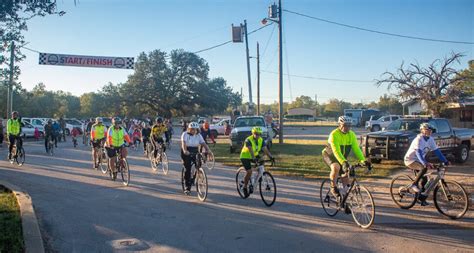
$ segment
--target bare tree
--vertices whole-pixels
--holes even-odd
[[[452,53],[450,56],[443,59],[438,59],[431,63],[427,68],[421,67],[418,63],[410,64],[406,69],[403,62],[396,73],[386,72],[382,75],[383,79],[377,81],[376,85],[379,87],[383,85],[387,85],[389,90],[396,89],[399,97],[406,100],[413,99],[425,102],[428,108],[434,116],[439,116],[446,107],[447,103],[456,101],[461,97],[468,95],[469,90],[464,81],[465,76],[460,74],[457,70],[450,66],[454,63],[460,63],[459,59],[465,56],[460,53]]]

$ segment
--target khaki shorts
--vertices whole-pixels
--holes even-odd
[[[425,167],[424,165],[418,162],[413,162],[409,164],[408,165],[405,161],[405,164],[408,168],[413,170],[420,171],[424,169]]]

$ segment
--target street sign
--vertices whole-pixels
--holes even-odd
[[[40,53],[39,56],[39,64],[42,65],[70,66],[82,67],[105,68],[134,69],[134,57],[117,57],[95,56],[69,55],[60,54]]]

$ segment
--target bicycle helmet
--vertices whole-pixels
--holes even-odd
[[[163,121],[163,119],[161,117],[157,117],[156,119],[156,123],[162,123]]]
[[[100,117],[97,117],[95,121],[97,122],[95,123],[102,123],[103,121],[104,120]]]
[[[115,123],[120,124],[122,123],[122,122],[120,118],[119,117],[116,117],[112,118],[112,124],[117,124]]]
[[[188,128],[195,129],[199,129],[200,128],[198,123],[196,122],[191,122],[190,124],[189,122]]]
[[[425,123],[421,123],[420,126],[420,130],[425,129],[433,130],[435,129],[434,126],[433,127],[430,123],[424,122]]]
[[[338,124],[349,125],[353,124],[352,123],[352,121],[350,117],[346,116],[340,116],[338,119]]]
[[[262,134],[262,129],[259,127],[253,127],[251,131],[253,135],[254,134],[256,133],[260,135]]]

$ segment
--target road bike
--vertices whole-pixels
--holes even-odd
[[[113,151],[116,155],[112,158],[108,158],[111,159],[115,159],[115,168],[113,171],[110,167],[108,162],[107,165],[107,170],[109,173],[110,178],[114,181],[116,180],[118,174],[120,173],[123,185],[128,186],[130,181],[130,174],[129,165],[127,159],[123,157],[122,156],[121,150],[124,148],[128,147],[128,145],[122,145],[121,148],[117,149],[114,148]]]
[[[54,138],[55,137],[51,136],[49,137],[48,138],[47,149],[47,153],[51,156],[55,155],[54,154],[54,150],[55,144]]]
[[[11,164],[15,163],[19,166],[21,166],[24,164],[26,155],[25,156],[25,151],[22,145],[21,137],[16,137],[15,142],[12,148],[11,154],[12,154],[9,160]]]
[[[73,144],[74,148],[76,148],[78,144],[77,139],[77,138],[73,136],[72,139]]]
[[[208,170],[212,170],[215,166],[215,158],[213,153],[209,148],[208,152],[201,152],[203,160],[203,164],[205,165]]]
[[[375,204],[372,196],[369,190],[358,182],[355,171],[361,168],[367,168],[367,172],[371,170],[371,168],[361,164],[358,164],[350,166],[347,172],[337,178],[337,186],[340,194],[336,196],[331,193],[331,179],[325,179],[322,183],[320,189],[320,200],[324,211],[331,217],[336,215],[340,210],[344,210],[346,214],[351,214],[356,224],[362,228],[368,228],[373,224],[375,217]],[[349,186],[344,186],[341,179],[347,176],[350,182]]]
[[[169,163],[167,155],[165,151],[164,150],[164,144],[160,143],[158,143],[158,149],[156,152],[156,156],[153,154],[155,154],[155,150],[153,144],[149,143],[147,143],[147,151],[148,157],[150,161],[152,170],[156,172],[160,167],[164,174],[165,175],[167,175],[169,170]]]
[[[191,165],[191,177],[190,179],[192,183],[191,184],[193,187],[195,184],[197,195],[199,200],[203,202],[206,200],[208,193],[208,183],[207,176],[205,171],[202,167],[203,162],[203,158],[202,153],[198,152],[195,153],[191,152],[189,156],[193,157]],[[182,189],[184,193],[186,189],[185,180],[185,167],[183,166],[181,174],[181,179]]]
[[[103,145],[104,145],[104,141],[100,141],[99,145],[93,146],[93,147],[95,150],[96,157],[94,161],[94,168],[100,168],[101,172],[104,174],[106,174],[108,170],[108,161],[106,155],[106,151]]]
[[[257,172],[257,176],[253,172],[251,178],[248,183],[248,191],[249,195],[246,197],[243,191],[244,187],[244,178],[247,172],[243,166],[239,168],[236,173],[236,181],[237,191],[240,196],[244,199],[248,198],[254,191],[257,181],[259,187],[260,195],[265,205],[269,207],[275,203],[277,194],[277,189],[275,181],[271,173],[265,170],[265,162],[271,162],[271,166],[274,166],[274,160],[261,160],[252,163],[252,170]]]
[[[456,182],[449,180],[445,180],[446,167],[442,164],[434,164],[434,170],[424,175],[424,180],[419,180],[426,183],[424,187],[419,188],[423,190],[419,193],[414,192],[411,187],[414,182],[414,178],[418,174],[415,170],[413,179],[409,174],[402,174],[395,177],[391,182],[390,187],[390,191],[392,199],[396,205],[403,209],[409,209],[415,205],[418,200],[425,200],[429,195],[432,190],[433,192],[433,201],[435,206],[439,213],[451,219],[459,219],[463,217],[468,210],[469,204],[469,198],[467,193],[463,186]]]

